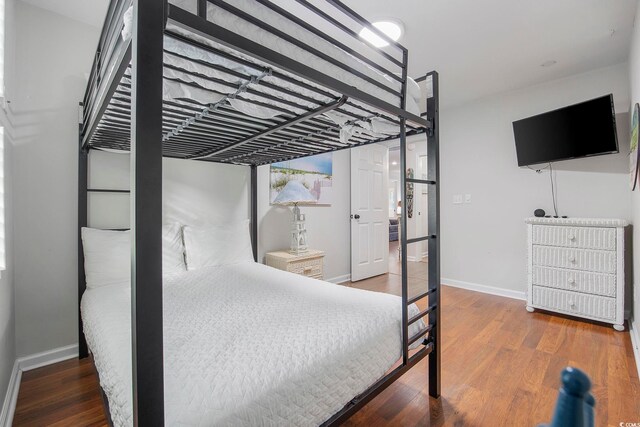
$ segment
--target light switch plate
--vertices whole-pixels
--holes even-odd
[[[457,195],[453,195],[453,204],[462,204],[463,202],[463,195],[461,194],[455,194]]]
[[[465,194],[464,197],[464,203],[471,203],[471,194]]]

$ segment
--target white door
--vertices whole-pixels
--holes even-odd
[[[389,221],[387,201],[388,183],[388,148],[380,143],[351,149],[351,280],[356,281],[388,272],[389,242]]]

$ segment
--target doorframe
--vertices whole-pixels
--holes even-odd
[[[414,153],[406,156],[407,160],[411,158],[416,170],[419,163],[419,159],[422,155],[426,156],[428,155],[426,135],[421,134],[408,136],[406,140],[407,150],[408,153]],[[421,243],[419,249],[407,250],[408,261],[413,262],[420,262],[427,258],[427,253],[423,250],[423,246]],[[427,195],[422,195],[421,190],[422,184],[415,184],[414,197],[418,196],[420,203],[414,198],[414,213],[416,212],[419,205],[427,201],[427,211],[428,209]],[[406,237],[409,238],[427,234],[427,218],[426,214],[420,217],[424,219],[423,225],[425,229],[411,229],[415,231]],[[394,150],[400,150],[400,140],[396,139],[383,143],[388,146],[389,151]],[[417,150],[418,144],[424,144],[424,152]],[[416,179],[421,177],[416,175]],[[406,224],[401,224],[402,228]],[[404,173],[401,169],[400,174]],[[415,215],[412,220],[416,219]],[[412,244],[410,248],[416,244]],[[402,217],[399,221],[402,222]]]

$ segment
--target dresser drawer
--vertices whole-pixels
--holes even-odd
[[[608,321],[615,321],[616,317],[616,299],[602,296],[583,294],[576,292],[533,286],[532,302],[535,307],[564,313],[579,316]]]
[[[557,268],[534,266],[532,272],[532,280],[534,285],[587,293],[612,297],[616,297],[616,276],[612,274],[588,272],[577,270],[573,270]]]
[[[533,245],[533,257],[532,261],[534,266],[539,266],[556,267],[597,272],[615,274],[617,263],[615,251],[610,251],[579,249]]]
[[[289,262],[287,266],[287,271],[297,274],[321,279],[323,275],[323,258],[315,258],[313,259],[309,259]]]
[[[532,236],[532,243],[539,245],[570,247],[590,249],[611,250],[616,250],[616,228],[579,227],[557,226],[533,225]]]

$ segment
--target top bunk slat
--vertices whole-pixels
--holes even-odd
[[[364,19],[336,0],[171,0],[186,8],[168,4],[164,43],[163,152],[165,156],[236,164],[259,165],[398,138],[402,121],[406,122],[408,135],[425,132],[431,125],[416,108],[411,112],[400,107],[416,97],[407,95],[407,50],[393,41],[387,49],[374,49],[357,36],[357,30],[346,23],[351,20],[360,25],[368,25]],[[131,40],[124,35],[134,31],[124,23],[131,0],[112,0],[105,23],[84,99],[83,147],[124,151],[128,151],[131,131],[131,91],[130,76]],[[353,44],[359,44],[373,50],[376,55],[366,56]],[[302,12],[315,15],[321,22],[307,23]],[[294,12],[278,5],[287,2],[299,8]],[[289,56],[282,53],[296,50],[298,54]],[[255,16],[246,11],[255,6]]]

